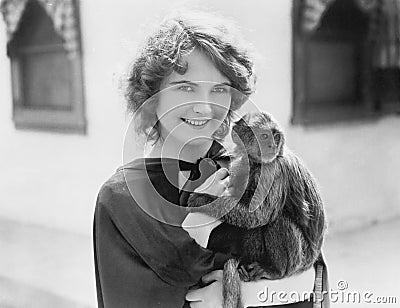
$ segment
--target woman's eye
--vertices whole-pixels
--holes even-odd
[[[269,135],[267,134],[262,134],[262,136],[264,139],[268,139],[269,137]]]
[[[178,87],[178,89],[186,92],[193,92],[193,90],[194,90],[192,86],[186,85],[182,85]]]
[[[228,91],[229,90],[223,87],[215,87],[214,89],[213,87],[213,92],[220,93],[227,93]]]

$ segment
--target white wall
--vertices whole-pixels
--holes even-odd
[[[173,7],[189,1],[135,1],[125,0],[111,1],[101,0],[96,1],[84,0],[81,4],[81,14],[84,57],[84,73],[88,132],[87,136],[43,132],[16,130],[12,124],[9,62],[6,56],[4,23],[0,23],[0,165],[1,174],[0,217],[58,228],[86,234],[91,233],[93,209],[97,192],[100,186],[122,162],[122,150],[125,128],[128,124],[123,101],[118,91],[118,77],[134,56],[138,41],[149,25]],[[260,108],[272,112],[286,129],[289,144],[295,152],[301,156],[320,182],[333,230],[339,230],[376,219],[381,219],[400,214],[400,142],[398,135],[400,128],[400,118],[393,116],[379,120],[305,128],[290,126],[292,92],[291,83],[291,0],[207,1],[191,1],[192,6],[208,7],[236,20],[245,35],[258,51],[258,91],[253,99]]]

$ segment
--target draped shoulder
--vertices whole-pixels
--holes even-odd
[[[186,214],[185,209],[179,205],[179,191],[177,184],[177,174],[181,164],[172,158],[162,162],[156,159],[139,158],[121,167],[104,183],[99,192],[95,209],[93,234],[95,262],[96,283],[99,307],[182,307],[187,289],[198,283],[202,276],[217,268],[221,268],[230,255],[209,250],[198,245],[180,225]]]

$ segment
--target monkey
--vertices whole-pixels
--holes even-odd
[[[239,253],[225,263],[223,271],[223,290],[224,308],[243,308],[240,292],[240,281],[250,281],[264,278],[273,280],[291,276],[309,269],[319,257],[326,227],[326,221],[322,199],[316,181],[311,173],[296,155],[292,153],[286,145],[283,131],[271,115],[265,112],[246,113],[242,118],[233,124],[231,136],[235,146],[232,152],[229,168],[229,183],[225,193],[219,197],[204,193],[192,192],[188,200],[188,211],[204,213],[219,219],[228,224],[238,227],[240,235]]]

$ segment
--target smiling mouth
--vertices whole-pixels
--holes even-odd
[[[181,118],[184,122],[190,125],[198,127],[202,127],[206,125],[210,120],[209,119],[205,120],[199,120],[189,119]]]

